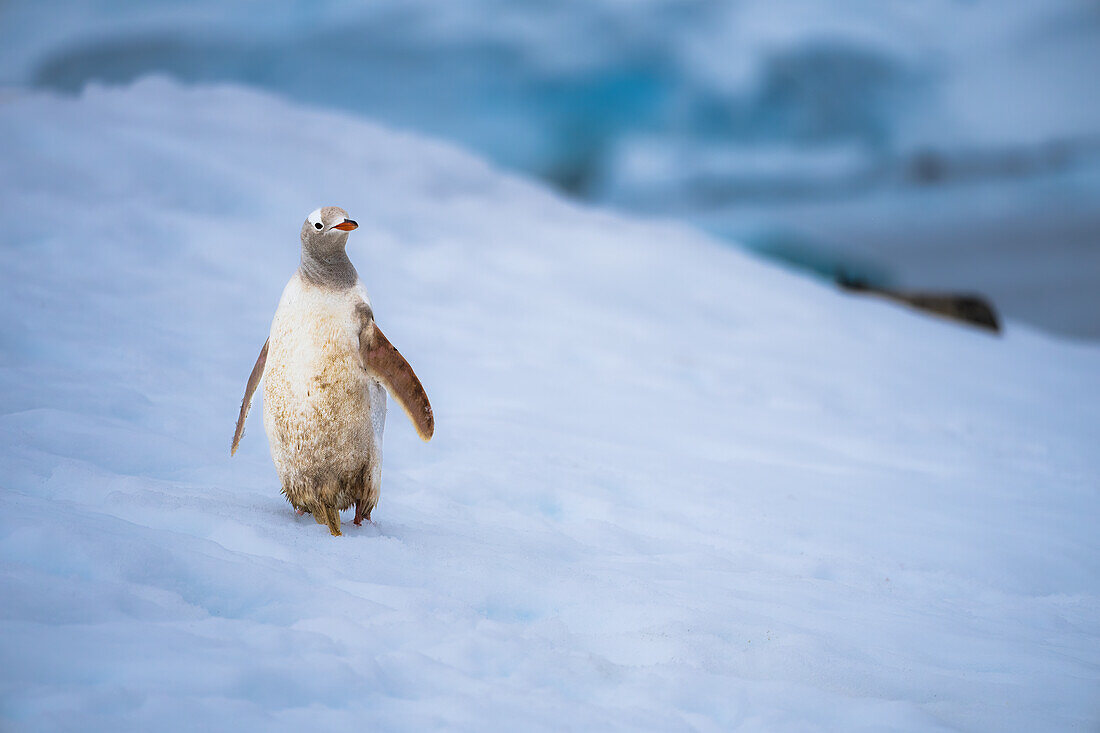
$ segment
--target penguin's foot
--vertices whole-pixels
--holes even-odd
[[[303,509],[297,508],[296,507],[295,512],[297,516],[302,516],[307,512]]]
[[[341,536],[340,526],[341,522],[339,513],[334,506],[324,505],[319,502],[307,503],[305,509],[314,519],[318,524],[327,526],[333,536]],[[298,510],[300,515],[303,512]]]
[[[361,526],[364,518],[369,522],[371,522],[371,513],[374,507],[368,507],[363,501],[356,501],[355,506],[355,516],[353,523],[357,526]]]
[[[322,523],[327,524],[331,534],[334,536],[341,536],[341,532],[340,527],[341,521],[339,513],[334,506],[323,506],[323,519],[318,519],[318,523]]]

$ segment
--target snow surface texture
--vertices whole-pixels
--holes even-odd
[[[1050,339],[1010,322],[1002,338],[831,289],[774,268],[678,226],[637,222],[571,205],[447,146],[230,87],[187,90],[154,78],[125,89],[90,88],[77,99],[19,92],[0,102],[0,303],[0,662],[0,720],[5,730],[136,729],[808,730],[1094,730],[1100,717],[1100,350]],[[307,517],[296,518],[279,493],[256,406],[238,457],[227,456],[238,400],[284,284],[297,263],[300,221],[318,204],[341,204],[361,224],[348,245],[387,334],[420,373],[439,420],[435,441],[423,445],[398,410],[390,415],[382,499],[373,524],[335,538]]]

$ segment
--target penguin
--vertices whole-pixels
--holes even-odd
[[[301,263],[282,293],[268,336],[248,379],[231,446],[231,456],[237,451],[255,390],[262,379],[264,386],[263,422],[284,495],[299,514],[309,512],[335,536],[341,536],[339,512],[355,505],[354,525],[369,520],[380,495],[383,432],[386,416],[387,391],[403,409],[422,439],[429,442],[434,433],[434,416],[427,396],[413,369],[376,324],[369,296],[345,250],[349,232],[358,226],[341,207],[325,206],[310,213],[301,229]]]

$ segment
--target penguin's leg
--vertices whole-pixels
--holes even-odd
[[[368,522],[372,521],[370,516],[373,506],[368,507],[366,502],[363,498],[355,502],[355,516],[353,523],[357,526],[361,526],[364,517]]]
[[[341,523],[340,514],[332,504],[324,506],[325,522],[333,536],[341,536],[341,531],[340,527]]]
[[[364,483],[361,496],[355,501],[355,518],[353,523],[357,526],[361,526],[363,519],[371,522],[371,513],[379,501],[381,477],[381,460],[375,459],[364,471]]]
[[[311,513],[317,523],[328,527],[333,536],[341,536],[339,512],[336,508],[336,501],[339,490],[339,484],[333,476],[323,476],[316,478],[309,491],[310,497],[302,502],[303,508]]]
[[[301,516],[305,514],[307,510],[306,506],[296,501],[297,494],[290,489],[290,485],[284,481],[282,485],[282,492],[283,494],[291,505],[297,516]]]

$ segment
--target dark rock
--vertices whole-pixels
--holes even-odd
[[[849,291],[876,295],[951,319],[967,323],[999,333],[1000,325],[998,316],[991,302],[983,296],[977,294],[904,291],[873,286],[861,279],[841,275],[835,280],[841,288]]]

